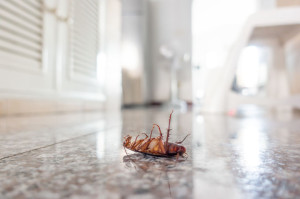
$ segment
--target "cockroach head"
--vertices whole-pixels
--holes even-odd
[[[177,151],[181,156],[186,153],[186,148],[183,146],[179,146],[178,151]]]
[[[131,140],[132,136],[128,135],[126,136],[124,136],[124,140],[123,145],[126,145],[131,142]]]

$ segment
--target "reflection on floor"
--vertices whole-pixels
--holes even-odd
[[[153,123],[158,123],[164,132],[167,127],[169,110],[156,109],[132,109],[113,114],[95,113],[22,117],[9,117],[0,119],[0,180],[0,198],[225,198],[295,198],[300,197],[300,120],[297,116],[286,118],[265,114],[243,117],[232,117],[221,115],[204,115],[193,112],[185,112],[175,111],[172,123],[171,141],[181,140],[188,132],[193,134],[183,143],[187,147],[188,159],[177,161],[172,158],[159,158],[130,152],[127,156],[122,147],[122,137],[128,134],[135,135],[141,132],[149,132]]]

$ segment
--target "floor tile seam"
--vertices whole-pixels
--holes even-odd
[[[93,130],[93,131],[86,134],[81,135],[67,139],[57,142],[43,146],[32,149],[18,153],[10,155],[0,158],[0,162],[5,159],[6,159],[17,156],[27,154],[25,153],[30,153],[30,152],[42,149],[53,146],[59,144],[67,142],[71,140],[75,140],[82,137],[89,136],[93,134],[99,133],[100,132],[109,130],[120,127],[122,125],[120,124],[116,125],[115,125],[99,130]]]

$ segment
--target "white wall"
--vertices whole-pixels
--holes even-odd
[[[127,105],[130,104],[144,104],[148,102],[147,91],[149,90],[147,80],[147,65],[146,61],[147,57],[147,28],[147,0],[122,0],[123,5],[122,6],[122,66],[123,100],[123,104]]]
[[[288,72],[288,78],[291,91],[291,94],[294,95],[299,95],[300,93],[300,34],[298,34],[287,42],[285,46],[286,62],[286,64]]]
[[[104,50],[105,54],[105,59],[103,64],[106,66],[103,79],[104,83],[104,91],[107,98],[106,101],[106,110],[113,110],[120,109],[121,105],[122,85],[121,54],[121,5],[121,1],[117,0],[106,0],[106,10],[105,17],[106,25],[104,31],[105,38],[104,36],[105,44]]]
[[[159,49],[163,45],[170,49],[177,56],[182,58],[184,54],[191,55],[191,0],[123,0],[122,17],[122,66],[123,80],[123,104],[145,104],[151,102],[165,102],[170,100],[170,72],[171,61],[163,58],[160,54]],[[192,92],[191,71],[190,62],[184,62],[181,58],[180,69],[178,72],[178,78],[179,82],[178,86],[180,98],[187,101],[192,101]]]
[[[148,15],[148,38],[149,44],[148,48],[150,49],[148,67],[151,67],[151,74],[146,75],[151,76],[151,89],[150,91],[151,101],[168,101],[170,98],[170,70],[169,65],[159,53],[160,46],[164,45],[179,55],[187,54],[191,55],[191,0],[149,0]],[[182,64],[184,68],[183,68],[178,72],[179,76],[179,97],[184,100],[192,101],[192,92],[191,71],[190,64]]]

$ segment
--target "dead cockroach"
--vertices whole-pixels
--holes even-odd
[[[186,153],[186,148],[180,144],[185,140],[188,135],[181,141],[173,143],[168,142],[171,129],[170,130],[170,126],[173,110],[170,114],[169,118],[169,122],[168,126],[166,139],[164,143],[163,138],[163,136],[160,128],[158,124],[153,124],[153,126],[149,138],[148,135],[144,133],[137,135],[134,141],[133,142],[131,141],[132,137],[133,136],[128,135],[124,137],[123,147],[126,153],[125,147],[126,148],[133,151],[151,155],[158,156],[170,157],[176,155],[177,160],[179,156],[184,156],[182,155]],[[156,138],[152,138],[152,134],[153,130],[156,126],[157,127],[159,131],[160,135]],[[138,139],[140,135],[144,135],[147,136],[143,139]]]

